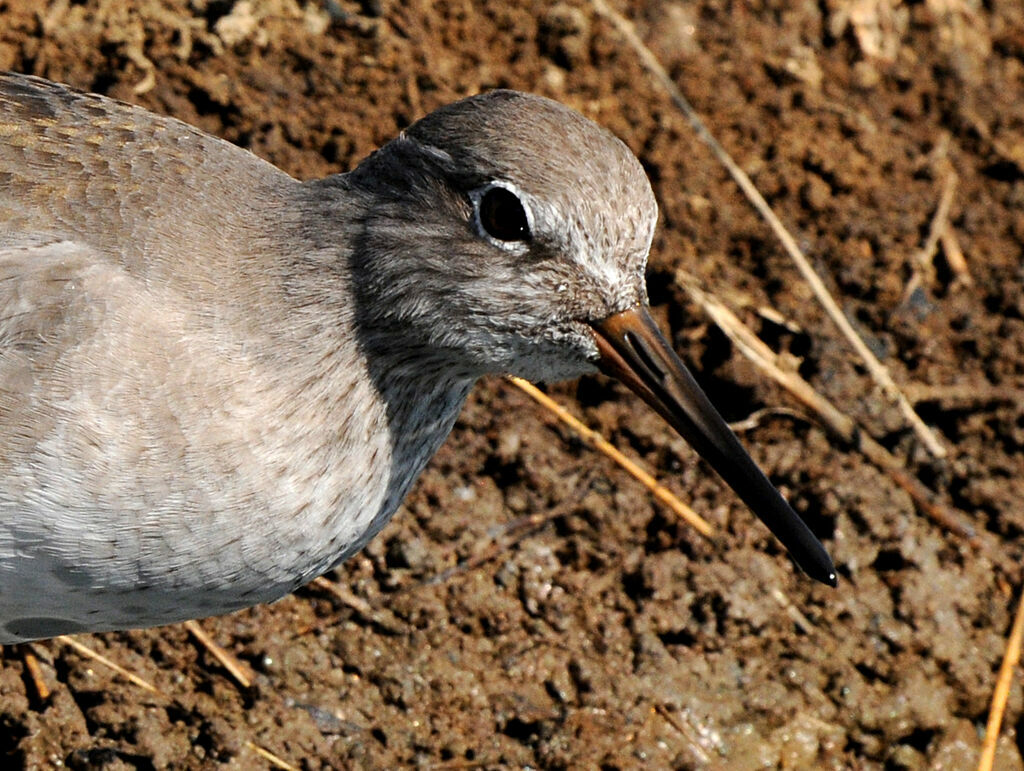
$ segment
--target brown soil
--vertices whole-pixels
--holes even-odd
[[[388,529],[332,577],[366,603],[343,603],[312,587],[273,605],[203,622],[204,629],[258,673],[246,692],[180,627],[81,638],[168,695],[152,695],[55,642],[33,645],[54,694],[41,702],[16,651],[8,651],[0,677],[0,763],[36,768],[260,768],[259,746],[299,767],[570,768],[968,768],[974,765],[1021,575],[1024,458],[1024,8],[1018,0],[830,0],[820,3],[632,0],[617,3],[800,240],[846,311],[898,380],[923,395],[918,409],[951,451],[947,461],[931,460],[873,386],[770,234],[615,30],[585,2],[449,2],[242,0],[57,1],[42,13],[36,0],[0,0],[0,65],[144,104],[237,142],[301,178],[344,170],[421,114],[458,97],[500,85],[558,97],[614,130],[637,152],[651,176],[664,214],[651,257],[650,289],[659,317],[729,419],[792,402],[739,355],[682,290],[675,272],[691,271],[779,350],[787,351],[814,386],[857,419],[977,535],[974,541],[929,521],[891,477],[805,417],[770,411],[742,435],[755,456],[830,547],[842,576],[834,591],[801,577],[771,537],[675,435],[625,390],[597,377],[550,390],[625,450],[647,462],[721,531],[721,544],[705,542],[654,501],[628,476],[584,447],[504,380],[481,383],[451,437]],[[943,242],[915,292],[907,292],[949,172],[959,176],[949,220],[974,282],[958,282],[951,241]],[[1022,769],[1020,678],[1012,686],[996,767]],[[498,539],[503,548],[473,567],[450,571]]]

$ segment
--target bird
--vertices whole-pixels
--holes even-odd
[[[244,149],[170,117],[33,76],[0,73],[0,643],[9,644],[73,633],[148,627],[229,612],[282,597],[357,553],[387,523],[451,429],[474,382],[489,372],[551,383],[601,371],[625,383],[681,434],[781,541],[808,576],[835,586],[835,567],[818,539],[756,466],[651,318],[644,276],[659,211],[649,179],[637,157],[613,134],[556,100],[510,90],[492,90],[451,103],[419,119],[348,172],[301,182]]]

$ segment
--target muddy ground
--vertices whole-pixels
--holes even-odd
[[[830,548],[842,576],[835,591],[799,576],[781,548],[676,436],[624,389],[597,377],[548,389],[632,456],[640,458],[717,527],[720,543],[704,541],[612,464],[586,448],[512,386],[495,378],[477,387],[455,430],[390,526],[368,549],[329,577],[359,599],[345,603],[318,587],[201,626],[257,674],[245,691],[181,627],[82,637],[83,641],[160,688],[152,695],[55,641],[33,645],[53,694],[39,700],[17,650],[6,650],[0,677],[0,765],[36,768],[260,768],[262,747],[298,768],[972,768],[1020,585],[1024,510],[1024,8],[1018,0],[825,0],[821,2],[615,2],[796,235],[841,305],[950,451],[946,460],[933,459],[881,396],[768,231],[615,29],[586,2],[329,2],[197,0],[60,1],[0,0],[0,64],[142,104],[228,138],[302,178],[344,170],[418,116],[457,97],[498,86],[536,91],[569,103],[622,136],[648,168],[663,211],[648,274],[657,315],[730,421],[759,416],[740,433],[758,460]],[[692,273],[900,460],[975,538],[927,518],[893,477],[832,436],[744,360],[680,286],[678,269]],[[1022,769],[1020,677],[1011,690],[996,767]],[[929,267],[918,258],[951,174],[956,181],[946,229]]]

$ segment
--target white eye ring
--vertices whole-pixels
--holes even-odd
[[[534,232],[534,220],[532,212],[522,192],[513,184],[506,182],[493,182],[470,192],[469,196],[473,206],[473,225],[478,235],[488,240],[491,244],[507,250],[519,250],[531,240]]]

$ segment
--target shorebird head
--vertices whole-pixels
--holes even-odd
[[[374,187],[376,199],[366,233],[376,243],[364,245],[359,252],[375,255],[371,273],[382,283],[374,289],[393,298],[388,311],[402,314],[426,347],[444,353],[473,377],[488,373],[513,373],[539,382],[569,379],[595,370],[600,354],[589,323],[646,303],[644,269],[657,218],[657,206],[649,181],[635,155],[612,134],[567,107],[549,99],[511,91],[494,91],[446,106],[425,117],[369,159],[351,176]]]
[[[434,357],[435,365],[471,379],[486,373],[511,373],[535,380],[567,379],[599,369],[625,382],[683,435],[787,546],[804,569],[815,578],[834,584],[834,571],[825,550],[751,460],[653,322],[648,311],[644,272],[658,214],[654,194],[641,164],[623,142],[578,113],[550,99],[509,91],[495,91],[454,103],[423,118],[347,176],[352,189],[364,194],[366,224],[353,251],[353,277],[362,297],[372,297],[378,318],[363,321],[389,330],[391,355],[402,359],[402,349],[416,349],[418,366]]]

